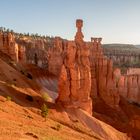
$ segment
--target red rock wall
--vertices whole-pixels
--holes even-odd
[[[54,47],[50,48],[49,47],[48,54],[48,68],[49,72],[53,73],[54,75],[59,76],[60,74],[61,69],[63,62],[64,53],[64,49],[66,45],[64,43],[63,45],[63,40],[61,38],[57,37],[54,39]]]
[[[21,46],[19,47],[15,40],[15,38],[14,34],[13,34],[9,32],[8,33],[4,32],[0,32],[0,50],[4,53],[11,57],[11,59],[15,61],[16,62],[20,61],[19,60],[19,58],[21,58],[20,60],[23,60],[23,55],[24,57],[24,61],[25,59],[25,52]]]
[[[121,43],[119,47],[119,45],[117,46],[115,46],[115,45],[111,47],[108,44],[108,47],[104,47],[104,46],[103,44],[104,50],[104,54],[109,58],[112,60],[113,60],[114,65],[121,68],[121,69],[125,68],[138,67],[140,66],[139,61],[140,63],[140,49],[137,48],[133,45],[122,45],[122,47],[120,47],[121,45]]]
[[[45,50],[46,44],[46,40],[42,39],[25,38],[20,38],[16,40],[18,44],[19,48],[19,54],[21,54],[19,61],[21,59],[25,61],[27,63],[31,64],[35,64],[40,67],[43,68],[47,68],[48,62],[48,53],[46,49]]]
[[[126,75],[127,74],[128,75],[140,75],[140,68],[131,68],[127,69]]]
[[[67,44],[65,52],[65,55],[62,68],[61,70],[59,82],[59,96],[57,100],[57,102],[63,104],[63,106],[68,107],[81,108],[91,114],[92,114],[92,102],[90,98],[91,86],[91,77],[90,64],[89,57],[90,53],[88,44],[83,41],[83,35],[81,30],[83,23],[83,21],[81,20],[77,20],[76,24],[77,28],[77,32],[75,37],[75,41],[68,41]]]
[[[59,80],[59,96],[57,100],[58,102],[62,102],[65,105],[70,105],[81,108],[87,111],[91,114],[92,106],[91,108],[92,103],[90,98],[101,98],[105,103],[114,108],[119,106],[120,95],[132,102],[140,103],[140,78],[139,71],[130,69],[126,75],[121,75],[120,69],[114,69],[112,61],[103,54],[103,50],[101,46],[101,38],[91,38],[91,42],[86,42],[83,40],[84,36],[81,30],[83,23],[81,20],[77,20],[76,24],[77,30],[76,36],[74,41],[70,41],[64,40],[59,37],[55,37],[52,48],[51,46],[48,50],[45,50],[46,41],[38,39],[30,40],[20,40],[21,42],[16,43],[14,35],[10,33],[6,33],[0,32],[0,50],[10,56],[14,61],[18,62],[31,63],[35,64],[37,60],[37,65],[43,67],[46,63],[48,66],[48,71],[60,77]],[[37,58],[35,60],[35,53]]]
[[[139,104],[140,104],[140,75],[128,75],[124,76],[120,76],[122,77],[119,79],[118,87],[119,91],[119,94],[129,101],[132,102]]]
[[[116,78],[114,74],[113,65],[112,61],[103,55],[103,51],[101,45],[101,38],[91,38],[91,42],[90,53],[91,71],[92,78],[92,87],[91,94],[92,98],[99,97],[103,99],[105,103],[114,108],[115,107],[119,105],[119,101],[120,99],[118,91],[116,84]]]

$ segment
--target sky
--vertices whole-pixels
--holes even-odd
[[[140,0],[0,0],[0,25],[7,28],[12,29],[17,32],[28,33],[36,33],[44,35],[55,36],[60,36],[63,38],[71,40],[74,39],[75,33],[76,32],[75,21],[77,19],[83,19],[84,23],[83,30],[84,36],[86,41],[90,41],[90,37],[103,37],[103,43],[115,43],[136,44],[140,44]]]

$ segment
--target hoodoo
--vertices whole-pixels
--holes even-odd
[[[91,87],[91,76],[90,63],[89,56],[90,54],[88,44],[83,41],[83,37],[82,31],[83,21],[79,19],[76,22],[77,32],[75,37],[75,41],[67,41],[67,46],[65,46],[65,54],[64,61],[61,71],[59,81],[59,96],[57,100],[59,102],[63,102],[61,103],[65,105],[64,106],[81,108],[92,114],[92,102],[90,97]]]

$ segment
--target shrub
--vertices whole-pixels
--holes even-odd
[[[46,101],[48,101],[49,97],[50,96],[46,93],[43,93],[42,98]]]
[[[49,109],[48,108],[46,104],[43,104],[41,108],[41,113],[42,117],[44,117],[46,121],[46,118],[48,114]]]
[[[7,101],[11,101],[13,99],[9,96],[7,96],[6,99]]]

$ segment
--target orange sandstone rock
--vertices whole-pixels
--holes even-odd
[[[83,37],[82,31],[81,29],[83,25],[83,21],[79,19],[76,22],[77,32],[75,37],[75,41],[68,41],[67,45],[66,54],[64,61],[63,67],[62,67],[60,76],[59,87],[59,96],[57,100],[59,102],[65,103],[65,100],[69,101],[67,104],[69,103],[70,106],[66,106],[68,107],[73,106],[71,107],[81,108],[86,111],[92,114],[92,102],[90,98],[91,84],[91,74],[90,67],[89,54],[90,54],[88,46],[83,40],[84,35]],[[68,82],[63,83],[64,79]],[[66,78],[60,78],[62,77],[62,76]],[[64,74],[65,72],[65,76],[63,76]],[[67,95],[69,95],[69,99],[68,97]]]

